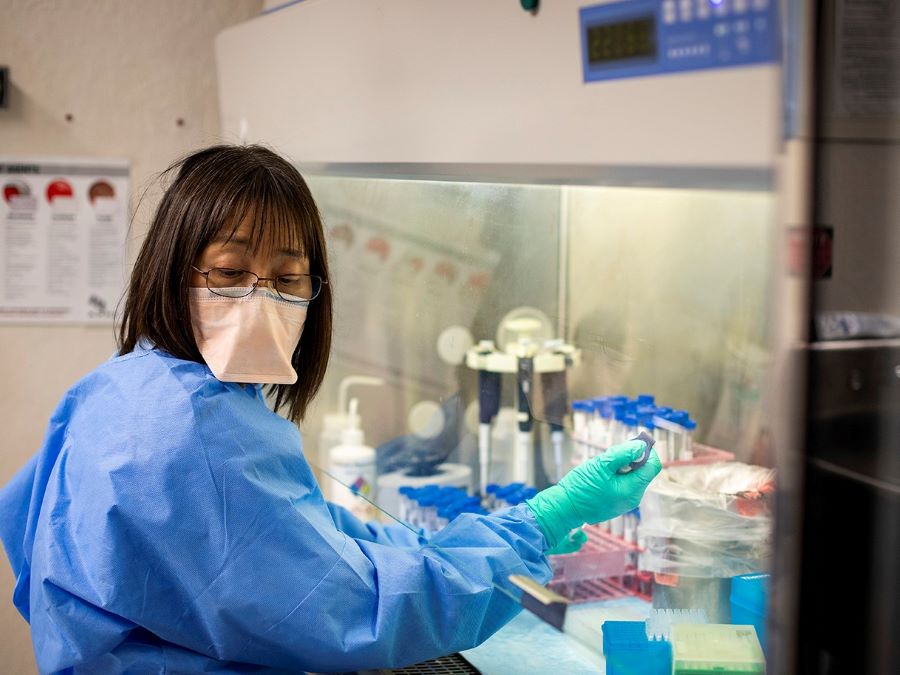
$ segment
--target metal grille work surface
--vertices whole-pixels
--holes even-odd
[[[458,654],[454,654],[400,669],[369,671],[373,675],[419,675],[481,675],[479,671]]]

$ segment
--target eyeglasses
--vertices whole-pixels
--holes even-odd
[[[219,296],[235,298],[248,296],[255,291],[260,282],[268,282],[282,300],[297,303],[309,302],[317,297],[327,282],[321,276],[305,274],[290,274],[269,278],[263,278],[250,271],[227,268],[213,268],[205,272],[192,265],[195,271],[205,277],[208,290]]]

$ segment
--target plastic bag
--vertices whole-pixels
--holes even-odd
[[[661,537],[647,537],[644,550],[640,555],[640,570],[682,577],[723,578],[768,571],[770,566],[771,548],[769,539],[743,542],[710,541],[691,541],[684,539]]]
[[[764,570],[768,567],[771,534],[770,499],[774,484],[774,470],[735,462],[696,466],[672,467],[662,472],[650,486],[641,505],[640,537],[643,541],[645,550],[641,557],[641,568],[651,572],[706,577],[727,577]]]

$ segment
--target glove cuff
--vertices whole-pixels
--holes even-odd
[[[553,485],[540,492],[533,498],[526,500],[526,504],[531,510],[548,544],[548,549],[554,548],[568,535],[570,531],[580,526],[582,522],[571,522],[571,518],[566,515],[573,510],[569,508],[571,503],[565,489],[559,485]]]

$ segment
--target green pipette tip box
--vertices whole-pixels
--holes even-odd
[[[671,637],[674,675],[709,675],[713,674],[746,675],[754,675],[767,672],[765,658],[754,627],[746,625],[708,624],[676,624],[672,629]]]

